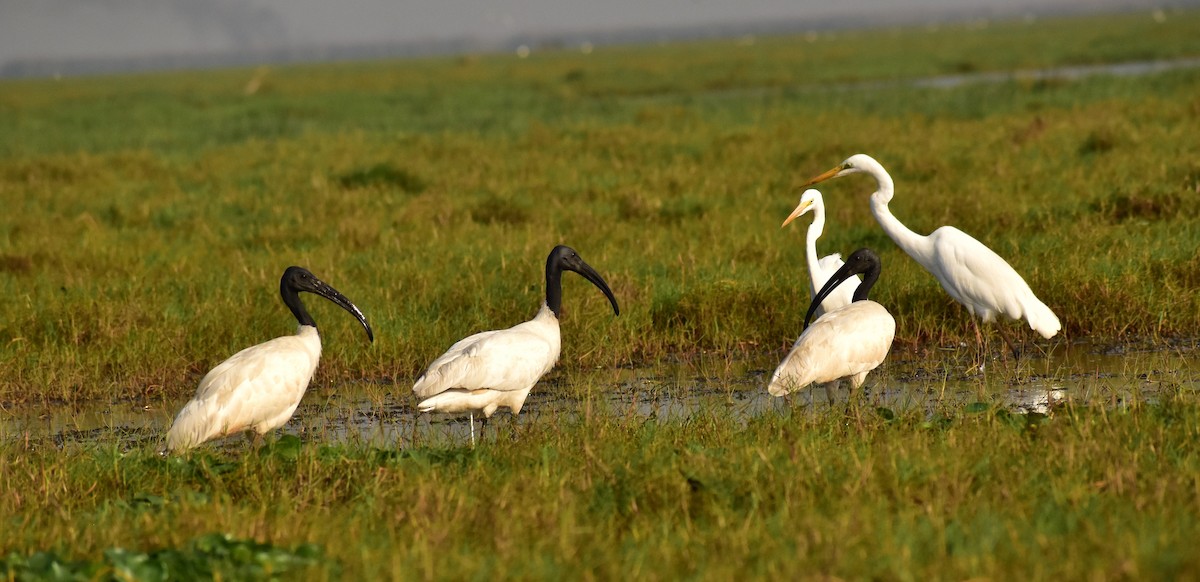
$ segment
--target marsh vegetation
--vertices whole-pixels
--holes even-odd
[[[940,87],[916,82],[943,75],[1197,57],[1200,12],[1169,12],[1161,22],[1143,14],[918,30],[888,30],[655,46],[369,63],[0,83],[0,267],[0,416],[0,571],[12,576],[66,569],[85,577],[176,571],[262,578],[285,572],[317,578],[637,577],[1050,578],[1186,578],[1200,573],[1194,545],[1200,508],[1197,371],[1187,366],[1200,328],[1200,140],[1200,69],[1181,68],[1148,75],[1024,78]],[[276,293],[282,268],[301,264],[354,299],[379,336],[366,348],[354,321],[316,303],[325,351],[307,400],[324,402],[346,386],[358,386],[368,407],[409,406],[412,381],[432,358],[469,332],[513,325],[537,312],[546,250],[561,242],[577,249],[603,274],[622,304],[620,317],[582,280],[566,280],[560,368],[533,391],[570,404],[499,425],[480,447],[451,437],[402,443],[293,431],[257,452],[237,443],[163,460],[150,433],[111,426],[80,440],[19,428],[9,421],[119,405],[167,419],[213,365],[242,348],[295,330]],[[793,342],[808,306],[802,228],[779,229],[806,179],[859,151],[881,160],[897,182],[892,211],[918,233],[953,223],[1005,256],[1063,321],[1064,331],[1048,342],[1010,322],[1027,347],[1020,364],[1004,359],[997,341],[985,375],[966,374],[973,333],[965,312],[881,232],[868,211],[869,179],[822,184],[829,215],[821,253],[875,248],[886,272],[872,294],[898,321],[893,354],[862,395],[826,409],[795,402],[754,415],[732,414],[725,402],[765,390],[761,376]],[[604,397],[659,378],[663,367],[705,386],[706,399],[678,417],[650,417]],[[1025,385],[1047,388],[1078,381],[1101,392],[1071,391],[1049,411],[1023,415],[993,396]],[[974,396],[908,407],[880,398],[891,390],[931,394],[948,382],[970,386]],[[1101,375],[1083,356],[1113,349],[1136,358]]]

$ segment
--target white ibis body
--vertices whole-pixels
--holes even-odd
[[[280,296],[298,321],[299,329],[295,335],[276,338],[240,351],[211,370],[200,382],[195,395],[177,414],[166,438],[167,448],[172,451],[184,451],[210,440],[246,431],[262,435],[285,424],[292,416],[303,396],[319,361],[321,344],[315,323],[299,298],[300,291],[321,295],[348,311],[363,324],[369,339],[373,342],[373,332],[361,311],[343,295],[305,269],[293,266],[288,268],[281,277]]]
[[[879,277],[881,269],[879,258],[871,250],[863,248],[852,253],[841,268],[834,273],[813,299],[805,319],[805,329],[789,353],[773,373],[768,389],[773,396],[782,396],[815,383],[827,385],[849,378],[853,390],[862,385],[867,375],[884,361],[890,349],[895,334],[895,320],[883,306],[868,299],[868,293]],[[808,323],[824,299],[839,285],[854,274],[864,274],[864,278],[854,293],[854,302],[828,311],[809,326]]]
[[[456,342],[448,351],[433,361],[413,386],[414,395],[423,399],[418,405],[420,412],[471,413],[473,435],[473,418],[476,411],[488,418],[500,408],[508,408],[514,415],[519,413],[528,394],[540,378],[553,367],[559,357],[561,345],[559,325],[562,297],[561,275],[564,270],[574,271],[598,287],[610,301],[616,315],[620,315],[617,302],[606,281],[571,248],[560,245],[552,250],[547,259],[545,268],[546,290],[545,301],[533,319],[507,329],[481,332]]]
[[[985,323],[993,321],[999,313],[1016,320],[1026,319],[1030,327],[1045,338],[1053,337],[1061,328],[1060,321],[1050,308],[1037,298],[1022,277],[1002,258],[989,248],[971,236],[952,226],[942,226],[927,236],[919,235],[902,224],[890,211],[888,205],[894,194],[894,185],[889,175],[877,161],[864,154],[856,154],[830,170],[811,179],[805,186],[856,173],[867,173],[877,181],[877,189],[871,196],[871,210],[879,224],[900,248],[935,276],[947,293]]]
[[[810,297],[814,297],[830,278],[844,263],[839,254],[833,254],[817,259],[816,242],[823,232],[825,221],[825,209],[821,193],[814,189],[808,189],[803,193],[799,204],[782,224],[781,228],[809,211],[813,211],[813,221],[808,228],[806,242],[806,257],[810,279],[809,283]],[[849,277],[832,291],[818,307],[816,313],[818,317],[826,312],[851,303],[859,282],[858,277]]]

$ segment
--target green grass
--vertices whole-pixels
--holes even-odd
[[[314,306],[327,345],[320,380],[413,376],[450,343],[472,331],[513,325],[537,310],[544,256],[554,244],[569,243],[608,278],[624,306],[621,318],[606,316],[601,295],[568,277],[564,365],[650,361],[682,351],[780,345],[795,335],[808,302],[803,290],[803,223],[782,232],[777,226],[798,199],[797,184],[856,152],[870,152],[898,181],[893,211],[919,233],[954,223],[1006,256],[1065,322],[1064,339],[1193,336],[1199,321],[1200,236],[1193,199],[1200,185],[1197,141],[1200,74],[1191,69],[1144,77],[982,84],[950,89],[842,85],[954,73],[1200,54],[1199,13],[1183,11],[1158,24],[1145,15],[994,25],[986,29],[890,30],[762,40],[748,47],[724,42],[536,54],[529,59],[501,56],[3,83],[0,98],[0,191],[11,207],[0,219],[0,285],[8,299],[0,308],[0,402],[188,394],[201,373],[238,349],[291,330],[290,318],[275,297],[276,279],[288,264],[304,264],[361,305],[381,338],[367,347],[349,318],[326,305]],[[883,235],[866,210],[870,180],[857,178],[824,185],[831,216],[821,253],[872,245],[884,258],[885,275],[875,295],[898,317],[901,346],[953,342],[971,334],[965,313]],[[972,65],[941,62],[957,54],[972,55]],[[242,91],[253,77],[262,81],[253,95]]]
[[[309,298],[326,347],[316,385],[364,382],[401,400],[421,368],[461,336],[526,320],[541,302],[543,260],[554,244],[570,244],[610,282],[623,310],[614,318],[603,296],[579,277],[566,277],[562,390],[584,398],[579,418],[536,420],[475,449],[432,444],[401,450],[283,438],[260,453],[204,449],[191,457],[159,459],[153,444],[114,434],[56,449],[41,441],[0,441],[0,569],[8,578],[62,571],[86,579],[168,569],[229,577],[396,578],[594,578],[1185,579],[1200,573],[1195,554],[1200,408],[1187,390],[1163,389],[1159,404],[1071,405],[1050,416],[1014,416],[982,405],[882,415],[864,404],[829,413],[770,414],[745,422],[717,404],[687,420],[653,422],[603,405],[604,370],[670,360],[708,378],[742,357],[775,362],[797,333],[808,303],[802,248],[805,224],[779,229],[806,179],[861,151],[877,157],[897,180],[894,214],[919,233],[953,223],[1004,255],[1064,321],[1058,341],[1127,342],[1163,347],[1200,330],[1200,233],[1195,202],[1200,182],[1200,69],[1151,75],[916,88],[906,82],[937,75],[1200,55],[1200,12],[1169,12],[1161,24],[1143,14],[920,30],[880,30],[729,42],[536,53],[528,59],[491,55],[406,61],[0,83],[0,292],[0,406],[30,412],[39,404],[137,403],[161,408],[190,394],[201,374],[239,349],[295,329],[276,292],[284,267],[303,264],[359,304],[377,331],[373,346],[338,308]],[[869,179],[849,178],[822,185],[831,216],[821,254],[871,245],[883,257],[884,275],[873,296],[897,317],[894,356],[935,372],[949,366],[938,346],[974,339],[966,314],[880,231],[868,212]]]
[[[0,560],[0,569],[9,579],[28,580],[48,579],[56,580],[148,580],[229,578],[239,580],[281,579],[283,574],[296,571],[297,566],[307,566],[320,561],[320,550],[311,544],[303,544],[292,550],[282,549],[248,540],[239,540],[223,534],[207,534],[190,541],[183,549],[167,548],[148,552],[130,551],[123,548],[111,548],[105,551],[102,560],[75,560],[65,559],[52,552],[36,552],[28,556],[12,553]],[[167,501],[161,498],[147,495],[134,498],[126,507],[162,507]],[[330,571],[336,574],[336,565]]]
[[[781,232],[776,226],[798,198],[794,185],[857,151],[872,153],[890,169],[899,184],[893,210],[919,232],[950,222],[971,233],[1006,256],[1065,321],[1066,337],[1193,334],[1198,322],[1195,205],[1187,203],[1200,186],[1196,130],[1200,75],[1189,70],[1147,77],[967,86],[959,89],[825,89],[830,82],[916,77],[957,71],[1073,64],[1096,45],[1130,47],[1110,60],[1200,54],[1196,13],[1180,13],[1159,25],[1142,16],[995,26],[984,31],[849,33],[806,40],[769,38],[748,48],[721,42],[576,54],[550,53],[527,60],[494,57],[272,69],[255,95],[241,89],[258,72],[238,71],[5,83],[0,104],[0,190],[13,206],[0,221],[0,283],[10,300],[0,306],[0,401],[187,393],[200,373],[237,349],[290,330],[289,317],[274,297],[277,277],[289,263],[303,264],[341,289],[366,311],[382,337],[368,350],[344,315],[317,305],[328,349],[323,378],[411,376],[447,345],[470,331],[512,325],[537,309],[542,259],[554,243],[572,244],[611,281],[626,309],[620,320],[604,317],[599,295],[568,281],[567,361],[594,364],[651,359],[679,351],[774,344],[795,334],[807,302],[802,294],[802,226]],[[871,245],[882,253],[887,270],[876,296],[898,316],[901,342],[949,342],[969,332],[964,313],[878,231],[865,206],[871,183],[859,178],[826,185],[832,216],[821,252]],[[987,60],[971,66],[937,66],[933,56],[960,53]],[[722,68],[748,76],[721,87]],[[1161,42],[1139,43],[1151,25]],[[886,75],[867,65],[883,58]]]
[[[1062,408],[1054,417],[1012,415],[983,406],[929,415],[902,413],[889,420],[864,405],[827,413],[772,414],[744,423],[717,406],[684,422],[656,423],[592,402],[585,418],[523,424],[510,440],[505,422],[499,439],[474,448],[417,448],[398,450],[304,444],[288,436],[261,453],[228,457],[207,453],[162,460],[146,449],[120,453],[118,443],[28,449],[8,443],[0,447],[6,470],[0,480],[0,546],[21,557],[43,551],[102,570],[110,547],[145,553],[148,561],[195,559],[196,537],[219,531],[233,540],[269,540],[281,558],[303,545],[307,576],[353,579],[478,578],[768,578],[1007,579],[1188,578],[1200,571],[1191,543],[1200,532],[1194,516],[1200,509],[1200,457],[1195,446],[1200,410],[1192,399],[1167,398],[1163,404],[1122,411]]]

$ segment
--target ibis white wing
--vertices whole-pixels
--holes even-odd
[[[213,438],[252,429],[261,434],[284,424],[292,416],[306,389],[319,360],[320,344],[315,328],[305,328],[297,335],[277,338],[240,351],[211,370],[200,382],[195,396],[178,413],[167,436],[168,447],[174,450],[186,449]]]
[[[774,395],[782,395],[815,383],[826,383],[849,377],[863,376],[881,364],[889,352],[895,332],[895,321],[883,306],[873,301],[859,301],[827,313],[810,325],[795,343],[791,351],[774,372],[767,390]]]
[[[450,389],[488,389],[506,391],[528,389],[556,363],[560,349],[557,325],[553,325],[553,333],[541,326],[535,320],[504,330],[482,332],[455,343],[450,350],[435,360],[415,383],[413,390],[418,397],[427,398]]]

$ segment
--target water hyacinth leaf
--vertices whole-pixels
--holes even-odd
[[[169,569],[164,567],[162,561],[153,559],[149,554],[129,551],[122,548],[114,548],[105,551],[105,559],[112,568],[118,579],[127,580],[150,581],[164,581],[170,579]]]
[[[206,579],[273,580],[299,567],[315,565],[323,561],[323,550],[315,544],[302,544],[291,550],[252,540],[238,539],[224,533],[211,533],[196,538],[182,548],[166,548],[144,552],[117,547],[104,550],[102,558],[93,562],[64,560],[52,552],[37,552],[27,557],[11,554],[0,561],[0,571],[6,579],[79,581],[108,579],[150,581]]]
[[[81,562],[76,562],[63,559],[53,552],[36,552],[27,557],[12,553],[0,561],[0,573],[5,574],[5,579],[14,580],[92,580],[99,567]]]
[[[986,412],[991,408],[987,403],[978,401],[968,404],[965,408],[965,412],[969,414],[976,414]]]

